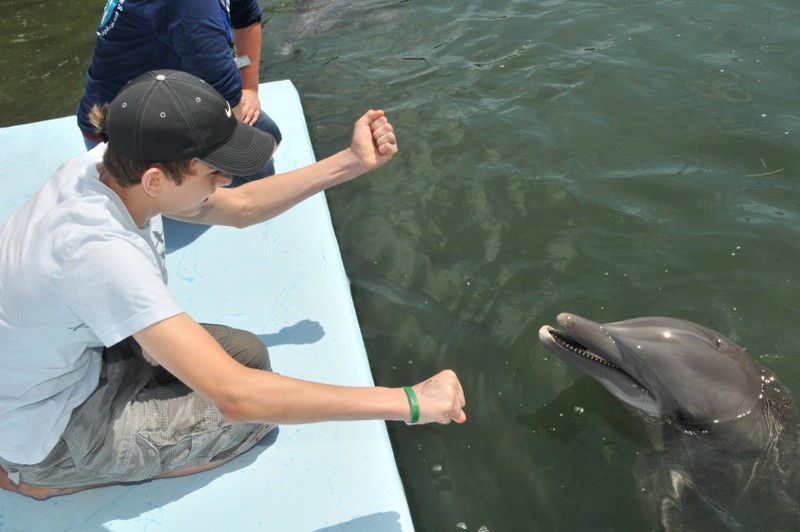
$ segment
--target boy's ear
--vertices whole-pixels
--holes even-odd
[[[158,197],[164,182],[165,177],[161,169],[154,167],[149,167],[142,176],[140,183],[141,188],[149,197],[154,198]]]

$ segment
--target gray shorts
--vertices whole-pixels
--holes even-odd
[[[10,478],[43,487],[74,487],[147,480],[175,470],[234,457],[250,448],[276,426],[272,425],[229,422],[214,405],[189,388],[161,367],[153,366],[144,359],[137,343],[130,338],[104,350],[102,370],[98,387],[84,403],[74,410],[68,424],[57,445],[42,462],[32,465],[23,465],[0,461]],[[248,332],[217,325],[203,325],[227,352],[244,366],[271,371],[267,349],[258,337]]]

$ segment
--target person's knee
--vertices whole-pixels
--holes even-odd
[[[256,335],[248,331],[217,325],[204,325],[209,332],[229,354],[229,355],[240,363],[251,368],[271,371],[271,366],[268,349],[260,338]]]
[[[247,341],[249,358],[249,362],[242,362],[247,366],[253,368],[267,371],[271,371],[271,365],[268,348],[258,336],[248,331],[240,331],[244,334],[249,337]]]
[[[258,119],[254,126],[255,128],[270,134],[275,138],[277,144],[280,144],[282,140],[282,134],[280,129],[276,122],[266,113],[262,110]]]
[[[237,354],[233,356],[245,366],[257,369],[271,371],[271,367],[268,349],[260,338],[256,335],[248,331],[240,330],[236,330],[236,336]]]

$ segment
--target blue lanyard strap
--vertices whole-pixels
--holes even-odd
[[[228,41],[232,54],[236,57],[236,52],[230,20],[229,3],[225,0],[219,0],[219,4],[220,10],[224,24],[226,29]]]

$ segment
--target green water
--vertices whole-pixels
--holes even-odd
[[[328,197],[376,383],[388,385],[412,384],[447,366],[457,370],[466,389],[469,420],[464,426],[388,427],[416,526],[422,531],[649,530],[657,525],[640,507],[634,464],[649,447],[625,410],[600,386],[549,356],[537,342],[537,329],[564,310],[603,322],[644,315],[669,315],[697,321],[733,338],[800,394],[797,323],[800,317],[799,172],[800,116],[800,7],[794,2],[609,1],[286,1],[262,0],[266,20],[262,80],[291,79],[299,89],[318,158],[348,145],[352,122],[368,107],[385,108],[396,127],[402,153],[389,166],[329,192]],[[7,125],[71,114],[80,94],[103,1],[5,1],[0,5],[1,45],[0,118]]]

